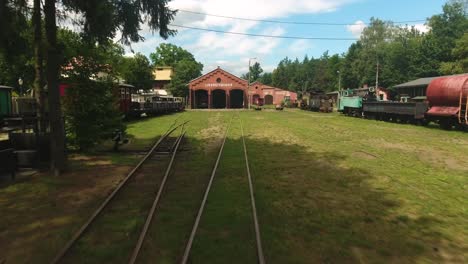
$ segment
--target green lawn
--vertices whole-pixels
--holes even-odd
[[[144,150],[175,121],[190,120],[186,141],[176,161],[176,169],[171,175],[139,259],[140,263],[179,263],[225,130],[232,120],[221,162],[192,249],[190,259],[192,263],[256,263],[255,240],[240,130],[239,117],[243,122],[256,196],[257,208],[266,262],[271,263],[444,263],[468,263],[468,224],[467,201],[468,167],[466,155],[468,151],[468,133],[441,130],[434,127],[421,127],[345,117],[338,114],[323,114],[296,110],[274,111],[224,111],[193,111],[134,121],[128,124],[129,143],[123,150]],[[56,179],[45,175],[14,184],[0,185],[0,211],[7,216],[0,219],[0,261],[4,258],[10,263],[47,262],[97,205],[105,193],[118,183],[138,157],[125,151],[120,154],[106,155],[105,161],[91,162],[85,158],[77,160],[76,169],[68,178]],[[157,178],[142,184],[139,196],[121,194],[130,202],[113,208],[97,227],[98,232],[85,238],[78,247],[76,262],[101,263],[111,259],[113,263],[126,263],[135,239],[141,228],[148,203],[143,194],[157,187]],[[111,230],[119,230],[112,237],[114,242],[100,243],[98,238]],[[114,176],[101,173],[109,166],[118,168]],[[92,255],[85,255],[94,243],[100,245]],[[55,224],[53,229],[45,229],[47,223]],[[23,208],[32,208],[27,215]],[[153,170],[157,170],[161,165],[154,165]]]

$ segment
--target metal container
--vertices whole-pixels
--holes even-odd
[[[353,96],[351,97],[341,97],[340,100],[339,107],[339,111],[344,111],[346,107],[347,108],[350,108],[357,109],[362,107],[362,98],[358,96]]]
[[[7,86],[0,86],[0,120],[5,116],[7,116],[11,114],[11,94],[12,88]]]
[[[444,77],[443,77],[432,80],[427,89],[427,99],[431,107],[435,106],[458,107],[460,102],[460,95],[463,88],[468,90],[468,74],[461,75]]]
[[[37,104],[35,98],[29,97],[15,97],[13,98],[12,99],[12,114],[16,116],[35,116],[37,112]]]
[[[376,101],[374,102],[363,102],[363,110],[365,114],[376,114],[389,117],[391,116],[406,117],[417,120],[420,119],[424,119],[426,112],[428,108],[427,103],[423,102],[402,102],[380,101]]]

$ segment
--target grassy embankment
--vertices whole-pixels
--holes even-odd
[[[467,174],[468,133],[350,118],[337,115],[288,110],[283,112],[273,111],[256,111],[239,113],[244,123],[266,260],[271,263],[352,262],[394,262],[403,263],[426,262],[466,262],[468,249]],[[129,169],[128,165],[137,160],[126,156],[112,155],[97,165],[90,165],[95,159],[76,158],[77,165],[71,176],[58,179],[42,176],[0,188],[0,208],[7,216],[0,220],[0,244],[5,251],[0,256],[14,263],[49,259],[105,195]],[[151,262],[156,259],[163,263],[173,263],[179,261],[219,147],[220,140],[233,112],[186,112],[186,113],[133,122],[128,129],[132,139],[128,149],[143,149],[177,118],[191,120],[184,150],[176,161],[177,169],[171,176],[154,224],[150,228],[150,239],[145,243],[140,261]],[[238,120],[234,118],[222,159],[194,245],[190,259],[195,263],[255,263],[254,237]],[[138,220],[127,226],[131,234],[139,232],[142,220]],[[108,168],[126,161],[126,166],[118,166],[120,173],[106,176]],[[132,247],[130,238],[128,244],[122,243],[112,249],[123,252]],[[97,254],[107,260],[108,249],[102,249]],[[109,221],[119,222],[120,216]],[[24,208],[32,208],[25,213]]]

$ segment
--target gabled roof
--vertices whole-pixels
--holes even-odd
[[[226,76],[231,79],[236,81],[244,85],[247,85],[247,80],[240,78],[222,69],[218,66],[217,68],[210,72],[192,80],[189,83],[189,85],[196,85],[201,82],[218,73],[219,73]]]
[[[431,81],[440,77],[425,77],[427,78],[422,78],[418,79],[408,82],[394,86],[394,88],[400,88],[415,87],[424,86],[428,86]]]
[[[262,91],[263,90],[267,89],[268,90],[281,91],[297,94],[296,92],[283,89],[280,88],[267,85],[264,84],[258,81],[256,81],[252,83],[251,82],[250,86],[254,86],[257,85],[261,86]]]
[[[258,85],[263,87],[261,88],[263,89],[269,89],[284,90],[276,87],[275,87],[267,85],[264,84],[258,81],[256,81],[250,84],[250,86]]]

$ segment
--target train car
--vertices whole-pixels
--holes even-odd
[[[371,118],[386,121],[390,121],[406,123],[408,122],[416,124],[426,124],[425,115],[428,109],[428,104],[425,102],[405,102],[383,101],[364,101],[362,104],[362,108],[363,116],[367,118]]]
[[[407,123],[407,122],[424,125],[433,122],[438,123],[442,129],[451,129],[455,127],[468,130],[468,74],[440,77],[432,80],[427,89],[427,100],[421,101],[380,101],[371,90],[365,94],[357,94],[352,90],[347,90],[340,93],[340,98],[338,108],[340,112],[352,116],[368,118],[372,118],[380,120]]]
[[[309,99],[308,110],[318,112],[320,108],[321,104],[321,97],[319,96],[313,96]]]
[[[37,114],[37,104],[35,98],[31,97],[24,96],[20,97],[16,97],[12,96],[12,88],[7,86],[0,86],[0,127],[6,126],[11,128],[14,127],[22,127],[23,129],[30,128],[36,128]]]
[[[142,110],[139,104],[132,101],[132,95],[136,93],[136,89],[133,85],[127,84],[119,83],[115,84],[114,95],[118,101],[118,109],[126,118],[131,117],[136,117],[142,115]],[[74,85],[65,81],[59,84],[60,97],[65,97],[67,89],[70,89]]]
[[[428,99],[430,110],[425,114],[428,120],[438,123],[443,129],[450,129],[456,126],[462,128],[468,128],[468,74],[461,75],[442,77],[432,80],[427,89],[427,101]]]
[[[321,99],[321,104],[319,110],[320,112],[325,113],[329,113],[333,112],[333,101],[330,97],[326,96],[328,97]]]
[[[119,82],[118,86],[119,106],[119,110],[127,115],[131,115],[135,113],[132,113],[138,110],[136,109],[135,108],[136,104],[132,104],[132,96],[136,91],[136,90],[135,86],[127,84],[120,84]]]
[[[316,93],[312,93],[308,95],[303,96],[303,98],[301,102],[301,109],[305,110],[309,110],[311,111],[328,113],[333,112],[333,100],[323,92],[320,92]]]
[[[11,109],[12,101],[11,103],[12,93],[12,87],[4,86],[0,86],[0,124],[5,116],[9,116],[11,113]]]
[[[165,96],[157,95],[159,96],[154,96],[148,101],[143,103],[143,112],[148,115],[152,115],[164,113],[173,112],[183,111],[185,108],[185,104],[184,99],[180,97]]]
[[[37,114],[37,102],[35,98],[26,96],[24,97],[12,97],[11,102],[11,110],[12,108],[11,114],[12,116],[31,117],[35,117]]]
[[[360,117],[362,116],[362,109],[363,97],[359,95],[355,94],[354,90],[350,89],[341,91],[340,92],[338,107],[338,112],[340,112],[344,114],[349,116]]]

